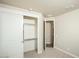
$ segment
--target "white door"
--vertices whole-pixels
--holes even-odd
[[[23,57],[23,17],[20,15],[19,15],[12,13],[6,12],[2,12],[0,22],[1,20],[1,26],[2,34],[1,32],[2,38],[2,53],[3,57],[13,57],[11,58],[19,57]]]

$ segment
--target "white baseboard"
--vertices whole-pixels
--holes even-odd
[[[58,47],[53,47],[55,48],[71,56],[75,58],[79,58],[79,57],[73,54],[62,49]]]

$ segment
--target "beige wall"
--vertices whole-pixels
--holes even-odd
[[[74,11],[73,11],[59,16],[55,17],[55,35],[56,33],[55,38],[55,46],[69,52],[77,56],[79,56],[79,9]]]
[[[46,44],[50,44],[51,42],[51,23],[49,22],[45,22],[45,38]]]

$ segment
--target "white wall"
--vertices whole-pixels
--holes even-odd
[[[69,52],[77,56],[79,56],[79,9],[68,13],[66,13],[62,15],[55,17],[55,35],[56,33],[55,38],[55,46]]]
[[[36,29],[37,29],[36,27],[37,23],[36,25],[36,19],[30,19],[32,20],[28,19],[24,19],[24,39],[36,38],[36,32],[37,34]],[[32,25],[29,25],[30,24]]]
[[[2,49],[1,42],[2,44],[1,35],[1,31],[2,33],[1,28],[1,12],[0,15],[0,58],[2,54]]]
[[[1,35],[2,39],[1,37],[2,42],[1,40],[2,46],[1,44],[2,50],[2,57],[23,57],[23,42],[22,44],[23,39],[23,35],[22,30],[23,30],[22,26],[23,28],[22,17],[23,16],[12,13],[8,12],[3,12],[2,10],[1,17]]]
[[[32,50],[36,51],[36,47],[37,43],[36,45],[36,40],[32,40],[28,41],[25,41],[24,44],[24,52],[25,52],[34,51]]]

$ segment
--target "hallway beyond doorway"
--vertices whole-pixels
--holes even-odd
[[[54,45],[54,21],[44,21],[44,40],[43,42],[44,44],[43,43],[44,51],[46,47],[52,47],[53,49]]]

